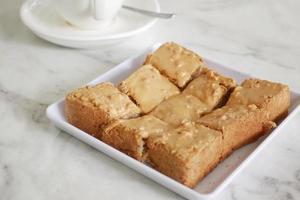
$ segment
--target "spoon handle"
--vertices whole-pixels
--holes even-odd
[[[148,16],[160,18],[167,19],[169,19],[175,16],[177,14],[171,13],[162,13],[146,10],[132,7],[124,5],[123,4],[122,8],[132,11],[140,13]]]

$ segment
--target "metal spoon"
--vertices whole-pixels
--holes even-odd
[[[148,16],[160,18],[167,19],[169,19],[177,15],[173,13],[160,13],[152,11],[136,8],[124,5],[123,4],[122,8],[132,11],[140,13]]]

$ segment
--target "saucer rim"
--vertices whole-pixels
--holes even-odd
[[[39,36],[39,37],[44,36],[43,38],[49,41],[50,40],[44,37],[51,37],[51,39],[58,39],[68,41],[93,41],[95,40],[100,41],[115,40],[125,38],[136,35],[148,29],[154,25],[158,20],[158,18],[154,18],[149,20],[150,21],[141,26],[132,30],[119,33],[111,34],[113,35],[97,36],[61,36],[54,32],[49,32],[45,33],[46,31],[43,27],[31,21],[28,16],[28,12],[30,12],[29,4],[31,0],[27,0],[21,5],[20,12],[20,16],[23,23],[32,31]],[[160,12],[160,5],[158,1],[159,0],[150,0],[154,2],[156,12]],[[82,32],[91,32],[96,33],[101,31],[98,30],[82,30]],[[33,0],[36,1],[38,0]]]

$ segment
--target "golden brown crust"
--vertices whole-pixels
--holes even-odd
[[[211,113],[207,115],[202,117],[198,122],[210,128],[221,131],[223,135],[223,158],[227,157],[233,150],[237,149],[253,140],[258,138],[267,132],[269,128],[273,128],[270,126],[265,126],[269,123],[268,117],[268,113],[263,110],[258,108],[253,104],[251,105],[236,105],[224,106],[221,108],[215,110]]]
[[[103,133],[102,140],[106,143],[123,152],[140,161],[144,161],[146,158],[146,150],[143,145],[150,135],[158,135],[163,134],[166,130],[170,129],[168,124],[150,115],[145,115],[145,116],[137,118],[125,120],[118,120],[113,123],[109,125],[105,128]]]
[[[86,132],[97,138],[101,139],[103,128],[105,125],[114,120],[121,118],[130,118],[139,116],[140,110],[129,98],[129,97],[122,93],[110,83],[102,83],[95,86],[88,86],[73,91],[68,94],[65,101],[65,114],[69,123]]]
[[[227,105],[241,104],[245,105],[254,104],[268,113],[269,113],[269,121],[276,121],[281,116],[285,114],[288,109],[290,105],[290,94],[289,87],[285,85],[264,80],[256,79],[248,79],[243,82],[241,86],[236,88],[230,96],[229,101],[228,99]]]
[[[144,146],[144,142],[142,137],[136,129],[127,128],[127,127],[118,122],[118,124],[114,125],[114,127],[109,126],[105,129],[104,130],[102,137],[102,141],[134,158],[138,160],[142,160],[143,155],[143,151],[142,147]]]
[[[284,111],[273,120],[274,122],[278,123],[286,117],[288,116],[289,112],[288,108],[287,110]]]
[[[219,163],[221,155],[221,148],[222,136],[220,132],[210,129],[198,124],[192,123],[187,123],[182,126],[163,135],[150,137],[147,142],[149,161],[156,169],[189,187],[193,187],[211,170]]]
[[[180,92],[178,88],[174,85],[166,78],[161,75],[157,69],[150,65],[144,65],[139,68],[124,81],[120,82],[119,88],[120,90],[130,96],[139,106],[144,114],[149,112],[162,101],[170,97],[170,96],[178,94]]]
[[[82,102],[77,100],[71,100],[67,98],[65,102],[65,114],[68,122],[78,128],[82,130],[99,139],[101,138],[102,133],[102,129],[99,123],[97,122],[107,122],[109,118],[106,112],[100,109],[96,109],[92,106],[82,104]]]
[[[161,46],[152,54],[147,56],[146,61],[145,59],[145,64],[150,64],[157,68],[162,74],[166,76],[175,84],[182,89],[186,84],[198,70],[205,66],[203,59],[199,55],[177,44],[170,42],[171,43],[166,43]]]

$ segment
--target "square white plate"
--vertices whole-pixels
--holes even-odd
[[[107,155],[117,160],[171,190],[183,196],[188,199],[207,199],[215,196],[246,166],[276,135],[280,133],[280,129],[299,111],[300,94],[292,92],[291,101],[291,106],[289,110],[289,115],[269,134],[262,137],[254,143],[245,146],[236,151],[229,157],[221,163],[207,176],[193,189],[187,187],[162,174],[149,166],[144,164],[109,146],[68,123],[64,115],[64,99],[61,100],[54,103],[47,108],[47,116],[56,126]],[[112,69],[96,78],[96,79],[87,84],[92,85],[102,82],[109,81],[116,84],[123,80],[137,68],[142,64],[147,54],[155,50],[160,45],[158,44],[146,50],[143,54],[136,57],[130,58],[126,60]],[[239,72],[207,59],[205,59],[209,67],[223,74],[233,78],[239,83],[250,76]]]

